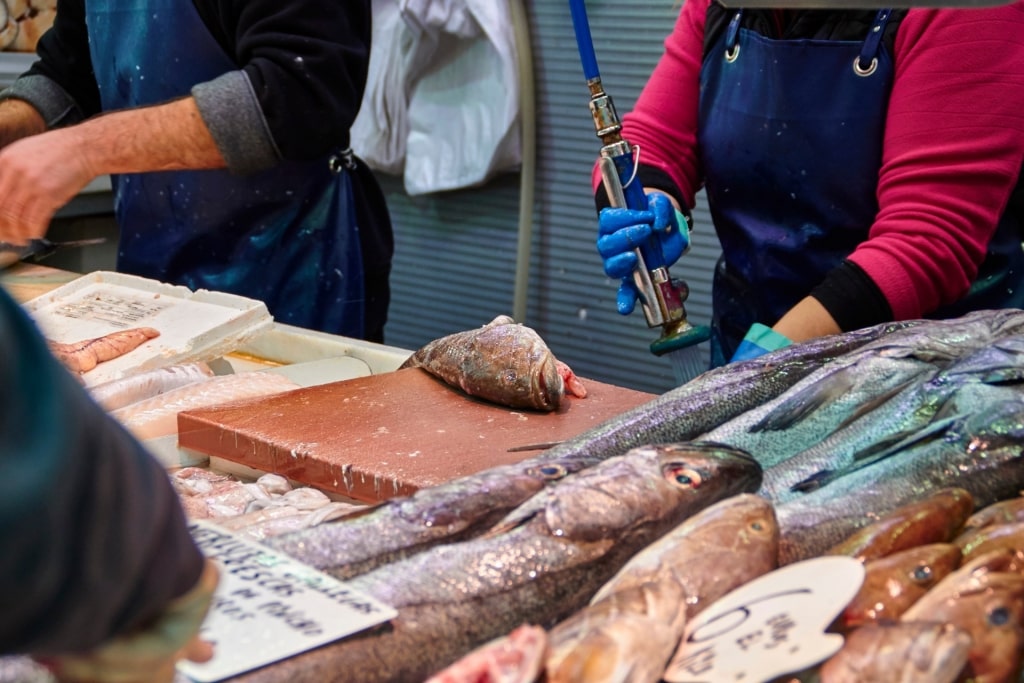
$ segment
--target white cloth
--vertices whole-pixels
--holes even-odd
[[[372,0],[373,30],[367,82],[360,110],[350,132],[352,150],[373,169],[393,175],[402,175],[404,168],[407,138],[409,133],[407,91],[403,54],[411,48],[412,36],[400,14],[397,0]]]
[[[374,37],[367,94],[353,130],[353,149],[375,169],[396,174],[402,169],[406,192],[413,196],[480,185],[498,173],[517,168],[521,160],[519,118],[519,83],[514,29],[507,0],[396,0],[374,0]],[[400,27],[393,22],[395,12],[400,16]]]

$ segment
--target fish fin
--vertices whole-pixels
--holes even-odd
[[[508,516],[480,535],[479,538],[491,539],[510,532],[515,529],[523,526],[529,522],[539,514],[543,510],[537,509],[515,516]]]
[[[828,377],[798,391],[781,405],[773,410],[758,422],[748,429],[751,434],[765,431],[782,431],[792,427],[822,406],[845,394],[855,383],[856,379],[852,371],[856,364],[839,369]]]
[[[896,453],[943,437],[949,428],[960,420],[959,414],[934,420],[923,428],[907,430],[895,433],[854,454],[853,466],[843,471],[846,473],[872,465]]]
[[[884,392],[872,397],[860,405],[838,424],[834,431],[838,431],[847,427],[852,423],[874,411],[901,393],[906,389],[919,383],[917,378],[914,378],[899,384]]]
[[[980,379],[981,383],[992,385],[1011,385],[1024,382],[1024,368],[1020,367],[1014,367],[1010,368],[1005,368],[985,374]]]
[[[834,470],[822,470],[801,481],[794,484],[790,487],[790,491],[797,493],[808,493],[816,490],[824,486],[832,481],[836,478],[837,474]]]

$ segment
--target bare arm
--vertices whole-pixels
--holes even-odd
[[[115,112],[95,117],[75,126],[53,130],[19,140],[0,150],[0,197],[5,197],[0,212],[0,241],[19,243],[44,236],[53,214],[76,195],[93,178],[105,174],[170,170],[224,168],[226,164],[201,117],[192,98],[188,97],[157,106]]]
[[[36,109],[24,101],[11,99],[0,102],[0,149],[22,138],[41,133],[45,131],[45,122]]]
[[[773,327],[776,332],[795,342],[799,342],[832,334],[837,334],[842,331],[830,314],[818,300],[812,297],[806,297],[786,313]]]

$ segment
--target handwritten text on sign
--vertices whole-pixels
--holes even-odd
[[[864,578],[864,566],[852,557],[821,557],[791,565],[772,572],[733,591],[699,614],[687,627],[680,645],[662,679],[670,683],[716,683],[739,681],[754,683],[772,680],[784,674],[800,671],[825,660],[841,648],[843,637],[824,632],[860,589]]]
[[[220,569],[220,580],[210,611],[201,632],[203,638],[214,643],[215,653],[211,661],[201,664],[181,662],[178,669],[192,679],[204,683],[221,680],[288,657],[349,635],[394,618],[398,612],[369,596],[353,591],[343,583],[261,545],[241,538],[208,523],[196,519],[190,526],[193,537],[205,555],[217,561]]]

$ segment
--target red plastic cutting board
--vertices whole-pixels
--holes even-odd
[[[584,379],[589,394],[584,400],[569,396],[557,412],[550,413],[501,407],[468,396],[417,367],[300,389],[273,396],[179,413],[179,446],[358,499],[373,502],[400,495],[503,464],[536,456],[541,451],[509,452],[510,447],[565,440],[577,435],[625,411],[653,399],[654,395]]]

